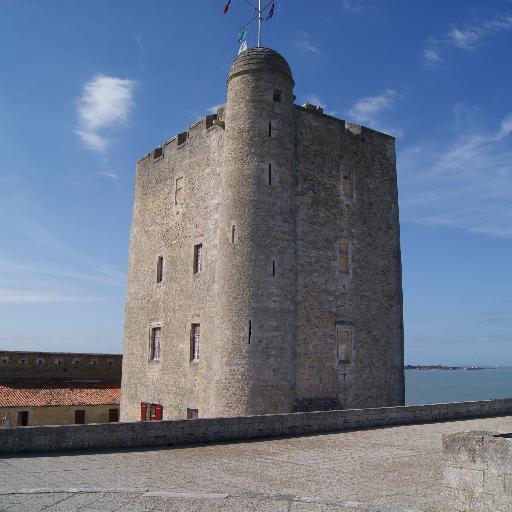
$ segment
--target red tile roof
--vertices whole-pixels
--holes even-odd
[[[102,383],[62,382],[57,383],[41,382],[34,382],[32,383],[0,383],[0,407],[65,406],[89,405],[120,404],[120,388],[119,384]]]

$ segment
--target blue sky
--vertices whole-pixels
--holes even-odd
[[[251,15],[246,0],[233,0],[228,15],[222,15],[223,0],[184,1],[76,0],[0,0],[0,349],[121,352],[122,348],[124,296],[135,161],[167,138],[183,130],[225,100],[227,72],[238,50],[237,31]],[[512,364],[512,61],[512,2],[505,0],[412,1],[408,0],[333,0],[318,2],[277,0],[274,17],[264,25],[264,43],[284,54],[293,69],[297,102],[319,103],[330,114],[394,134],[397,140],[404,287],[406,363]],[[256,44],[255,24],[248,29],[249,47]]]

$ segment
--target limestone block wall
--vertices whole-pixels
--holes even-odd
[[[215,331],[214,309],[220,179],[219,154],[222,146],[223,128],[208,122],[208,117],[189,128],[188,132],[172,138],[163,145],[161,151],[151,153],[137,163],[129,258],[122,384],[121,419],[125,421],[140,419],[140,402],[158,403],[163,405],[164,418],[186,417],[186,408],[199,409],[204,415],[211,415],[211,391],[212,375],[211,366],[216,350],[211,342]],[[197,361],[190,361],[191,323],[199,323],[201,328],[201,358]],[[150,361],[149,350],[151,327],[161,327],[160,360]],[[197,243],[203,245],[202,272],[193,273],[194,247]],[[163,280],[157,283],[157,261],[159,256],[163,257]]]
[[[402,294],[397,185],[394,138],[323,114],[318,110],[296,107],[297,217],[298,260],[297,313],[297,406],[312,410],[327,407],[353,408],[404,404]],[[336,324],[346,326],[352,334],[352,354],[349,363],[339,361],[336,354],[336,337],[335,328]],[[339,242],[344,240],[349,248],[349,272],[341,272],[339,266]],[[342,178],[345,171],[350,172],[353,181],[351,198],[343,195]]]
[[[445,459],[444,476],[444,484],[447,492],[446,511],[483,512],[509,512],[512,508],[512,433],[505,434],[492,432],[463,432],[443,435],[443,454]]]
[[[176,446],[185,444],[255,439],[280,436],[305,435],[354,429],[453,420],[458,419],[512,414],[512,399],[486,401],[364,409],[342,410],[237,417],[205,418],[186,420],[139,422],[43,427],[27,427],[11,429],[0,429],[0,454],[8,454],[28,452],[91,449],[104,449],[167,446]]]

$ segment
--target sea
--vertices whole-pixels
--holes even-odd
[[[493,369],[469,370],[405,370],[405,400],[407,405],[416,405],[425,404],[505,398],[512,398],[512,367],[500,367]]]

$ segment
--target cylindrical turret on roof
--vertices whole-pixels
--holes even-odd
[[[232,65],[228,80],[228,97],[226,106],[223,156],[221,203],[219,217],[219,255],[216,272],[217,301],[216,306],[217,335],[214,407],[219,414],[240,415],[289,412],[294,408],[295,396],[296,262],[295,191],[295,136],[293,114],[293,81],[290,69],[285,59],[272,49],[252,48],[243,52]]]

